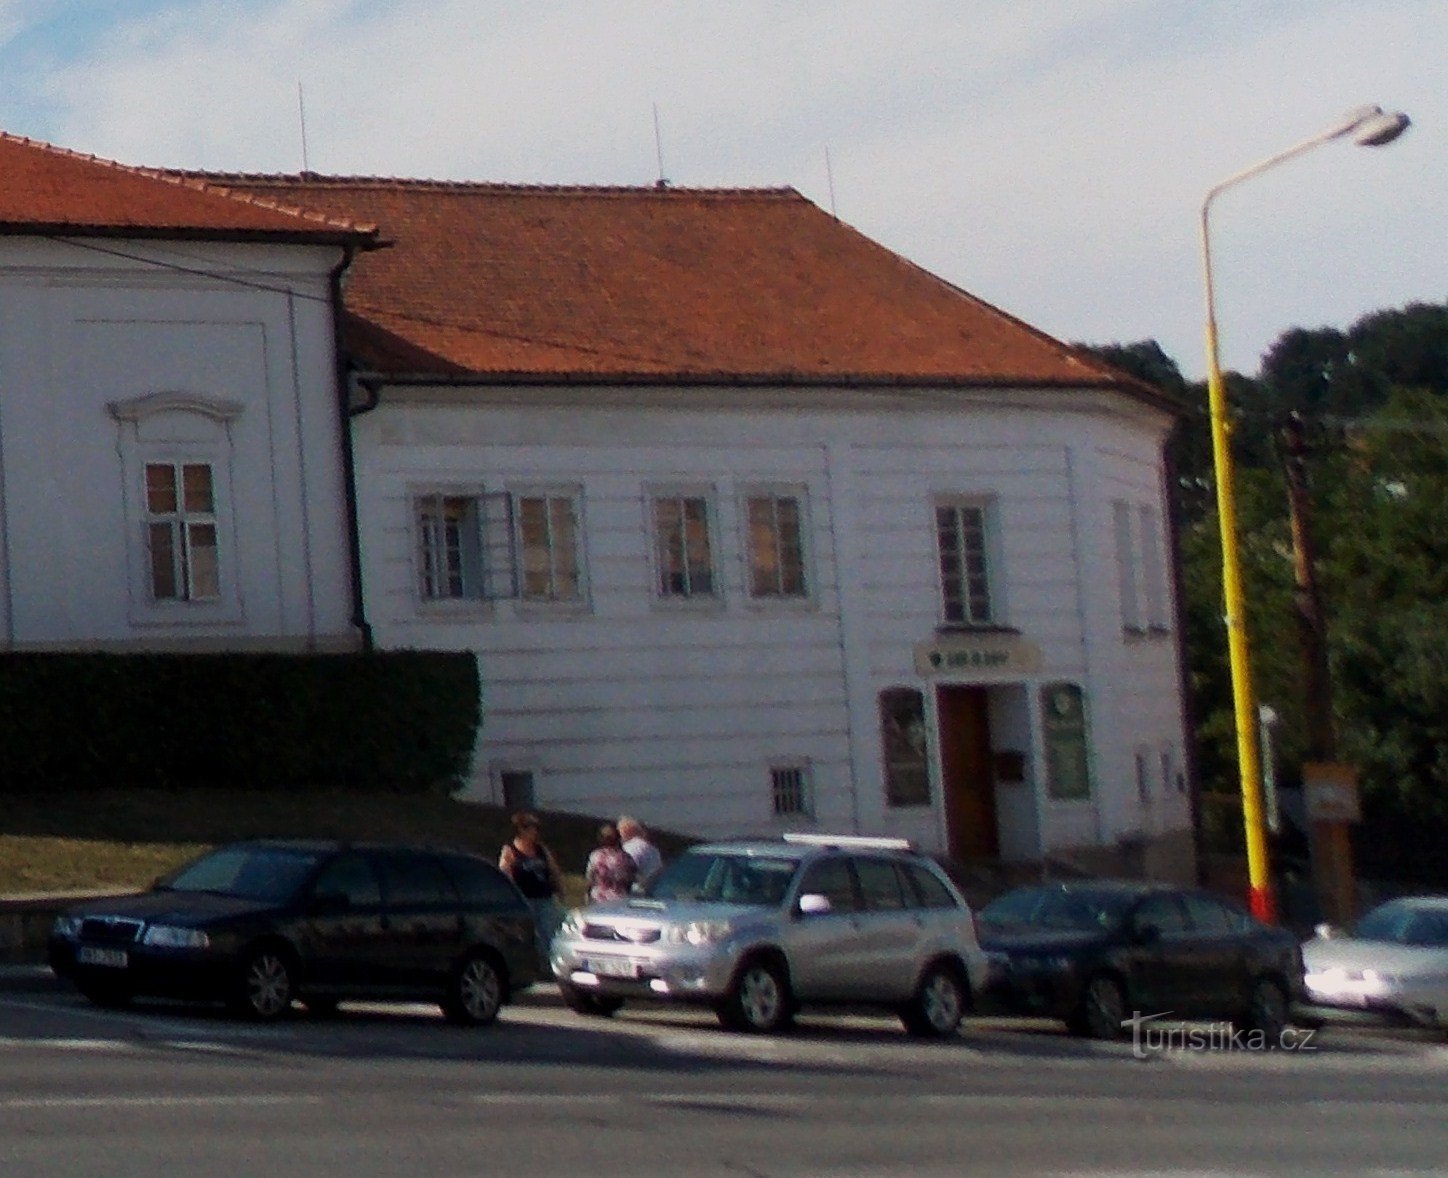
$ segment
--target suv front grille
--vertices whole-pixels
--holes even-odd
[[[136,919],[117,917],[88,917],[83,920],[80,930],[80,938],[88,942],[107,944],[129,944],[137,941],[145,922]]]
[[[608,925],[585,923],[582,932],[584,939],[629,944],[648,944],[657,942],[662,934],[658,928],[629,927],[617,927]]]

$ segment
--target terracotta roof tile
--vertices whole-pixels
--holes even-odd
[[[718,190],[514,186],[375,178],[207,175],[233,191],[286,200],[342,218],[375,222],[390,247],[360,256],[349,273],[345,295],[354,350],[368,363],[390,375],[472,375],[480,378],[712,380],[1084,386],[1122,385],[1122,375],[919,268],[830,216],[792,189]]]
[[[132,167],[0,132],[0,232],[93,235],[175,236],[288,241],[364,241],[375,234],[375,228],[345,215],[305,210],[280,194],[232,191],[205,180],[159,170]]]

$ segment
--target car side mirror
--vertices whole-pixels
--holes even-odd
[[[1162,937],[1162,929],[1157,925],[1149,922],[1137,926],[1134,931],[1134,939],[1137,944],[1144,945],[1152,945],[1158,943]]]
[[[798,903],[798,909],[801,915],[806,916],[827,914],[832,911],[832,904],[826,895],[815,893],[808,893],[800,896]]]
[[[319,916],[340,914],[349,911],[351,907],[350,898],[343,892],[322,892],[312,896],[307,907],[309,914]]]

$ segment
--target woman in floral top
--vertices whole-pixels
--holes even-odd
[[[626,897],[629,893],[636,874],[636,866],[624,849],[615,825],[607,823],[600,827],[597,847],[589,855],[585,872],[589,903],[599,903]]]

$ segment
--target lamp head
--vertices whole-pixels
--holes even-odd
[[[1386,113],[1380,111],[1370,115],[1357,124],[1353,131],[1354,142],[1363,146],[1380,146],[1390,143],[1399,137],[1411,124],[1409,116],[1402,112]]]

